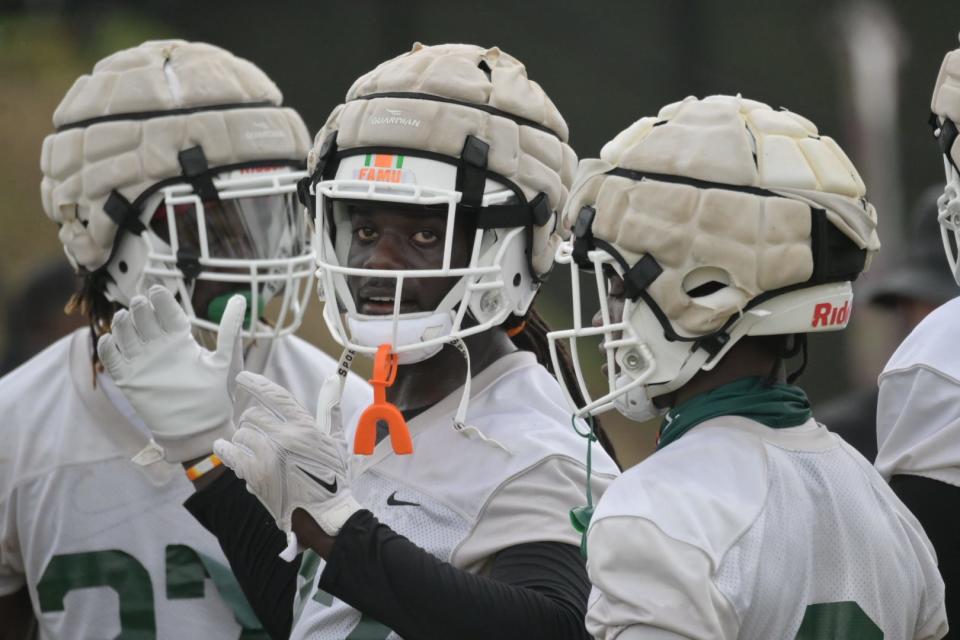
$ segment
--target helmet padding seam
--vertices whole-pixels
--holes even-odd
[[[221,104],[165,110],[123,113],[99,116],[62,125],[54,129],[56,133],[79,128],[85,128],[95,124],[117,121],[142,121],[157,118],[192,114],[212,111],[216,112],[239,109],[270,108],[283,110],[287,108],[276,106],[272,101],[258,101],[254,102],[248,102]]]

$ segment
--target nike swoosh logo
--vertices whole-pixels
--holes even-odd
[[[338,489],[336,476],[331,484],[312,474],[298,465],[296,466],[299,469],[309,477],[320,485],[327,491],[332,494],[335,494]]]
[[[410,502],[396,499],[396,490],[387,498],[387,505],[392,506],[422,506],[418,503]]]

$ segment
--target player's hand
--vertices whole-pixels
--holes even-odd
[[[348,446],[343,433],[339,404],[343,379],[335,373],[326,379],[319,394],[318,415],[316,419],[286,390],[262,376],[243,371],[237,378],[238,388],[247,391],[259,403],[244,412],[238,422],[238,428],[231,442],[218,439],[213,448],[221,460],[246,482],[248,490],[257,496],[275,519],[279,528],[287,534],[290,546],[282,557],[292,559],[297,539],[292,534],[292,513],[297,508],[304,509],[329,536],[336,536],[347,519],[361,508],[351,494],[350,486]]]
[[[164,449],[164,457],[168,462],[177,463],[205,456],[211,452],[214,440],[233,434],[233,389],[236,376],[243,366],[241,330],[247,301],[239,294],[231,298],[221,320],[215,352],[200,346],[192,336],[189,320],[171,292],[163,287],[154,285],[146,296],[134,296],[128,310],[117,311],[112,322],[112,332],[101,337],[98,343],[98,354],[112,378],[150,430],[156,443]]]

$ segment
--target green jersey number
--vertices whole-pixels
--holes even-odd
[[[37,586],[39,604],[41,611],[63,611],[65,595],[72,590],[101,586],[111,587],[117,594],[119,599],[119,612],[121,631],[118,637],[124,640],[152,639],[156,637],[156,627],[153,603],[153,590],[149,574],[140,562],[127,553],[117,550],[98,551],[58,555],[52,558]]]
[[[118,596],[120,625],[118,640],[153,640],[157,637],[153,587],[149,574],[143,565],[130,554],[117,550],[97,551],[56,555],[50,561],[37,585],[39,605],[42,612],[64,611],[66,594],[74,590],[103,586],[113,589]],[[204,579],[210,578],[242,628],[240,640],[263,639],[267,637],[229,569],[218,562],[184,545],[168,545],[166,549],[166,597],[170,600],[204,598]]]
[[[856,602],[850,601],[812,604],[807,607],[795,640],[883,640],[884,636],[883,632]]]
[[[294,627],[301,615],[312,590],[313,594],[309,599],[327,607],[332,606],[333,596],[315,587],[316,577],[321,561],[319,555],[312,551],[308,550],[302,556],[299,574],[303,581],[299,589],[296,608],[294,614]],[[346,640],[386,640],[392,631],[387,627],[361,612],[361,618]]]

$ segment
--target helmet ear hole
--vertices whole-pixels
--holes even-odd
[[[729,273],[723,269],[715,267],[698,267],[687,273],[683,280],[682,285],[684,291],[690,298],[697,298],[707,296],[723,289],[729,285],[731,280]]]

